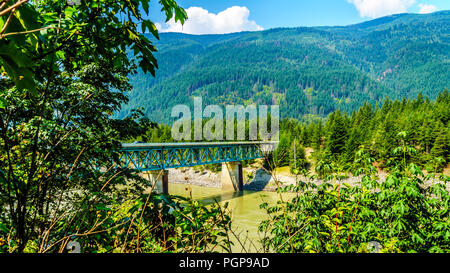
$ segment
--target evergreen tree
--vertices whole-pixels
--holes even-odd
[[[280,140],[278,146],[274,152],[273,153],[273,161],[275,166],[273,167],[281,167],[289,165],[289,158],[290,138],[290,134],[283,134],[280,136]]]
[[[312,130],[312,141],[311,145],[316,151],[320,150],[322,142],[323,130],[323,125],[321,120],[319,120],[315,126],[311,126]]]
[[[441,157],[446,161],[447,161],[449,154],[450,145],[449,144],[449,138],[448,131],[442,129],[439,133],[433,145],[433,149],[432,147],[431,152],[432,157]]]
[[[301,170],[306,168],[307,167],[307,163],[305,151],[304,147],[303,147],[297,139],[295,139],[292,143],[289,151],[290,167],[291,172],[294,172],[295,168],[297,170]]]
[[[358,148],[362,143],[361,139],[362,139],[360,131],[358,128],[353,128],[350,132],[349,137],[346,143],[344,156],[343,158],[344,162],[352,162],[354,159],[354,155],[357,150],[358,152]]]
[[[396,127],[395,122],[392,115],[388,114],[385,118],[379,125],[374,135],[373,140],[372,150],[376,153],[377,157],[384,160],[388,158],[391,150],[396,147],[396,135],[398,131]]]
[[[347,125],[345,118],[339,110],[335,111],[337,112],[332,113],[328,121],[327,132],[328,130],[327,143],[327,149],[334,157],[341,155],[345,148],[346,142],[348,138]]]

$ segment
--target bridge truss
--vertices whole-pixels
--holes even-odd
[[[127,168],[139,172],[159,170],[163,170],[171,168],[190,167],[197,165],[202,165],[229,162],[242,161],[254,159],[263,158],[265,151],[271,150],[274,146],[276,142],[200,142],[193,142],[191,143],[138,143],[122,144],[122,148],[120,151],[119,168]]]

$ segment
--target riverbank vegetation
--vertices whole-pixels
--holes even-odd
[[[355,162],[358,166],[354,173],[362,178],[353,186],[342,182],[344,175],[342,167],[333,163],[322,166],[323,183],[319,185],[311,182],[318,175],[310,175],[304,172],[305,178],[292,185],[278,189],[279,192],[292,191],[298,195],[291,200],[285,201],[281,198],[276,205],[261,204],[261,208],[266,210],[270,217],[259,225],[259,230],[264,234],[262,242],[266,250],[278,252],[342,253],[357,252],[380,252],[387,253],[410,252],[450,252],[449,204],[450,196],[447,185],[450,181],[448,176],[432,172],[425,174],[407,155],[416,149],[408,145],[404,140],[406,134],[400,133],[397,138],[401,140],[401,145],[395,148],[392,153],[402,157],[392,162],[391,171],[385,181],[380,181],[377,175],[377,168],[373,166],[374,160],[367,149],[362,148],[355,154]]]
[[[297,158],[299,166],[305,166],[305,154],[303,148],[311,148],[313,152],[308,162],[319,172],[322,165],[333,163],[340,165],[343,169],[357,168],[355,161],[356,155],[360,147],[364,147],[374,159],[378,168],[387,170],[392,169],[403,156],[397,148],[403,141],[411,147],[405,157],[425,171],[440,172],[449,164],[450,136],[449,122],[450,114],[450,95],[447,89],[439,93],[436,100],[432,101],[421,95],[411,100],[391,100],[387,97],[383,104],[373,106],[367,103],[349,115],[338,110],[334,112],[325,120],[309,121],[303,122],[293,119],[285,119],[280,126],[280,145],[274,159],[277,166],[293,166],[292,161],[294,157],[293,142],[297,139]],[[401,138],[397,137],[400,132],[404,136]]]
[[[124,185],[132,178],[134,182],[133,187],[127,187],[127,192],[140,194],[148,186],[146,180],[130,173],[111,170],[111,159],[116,157],[114,152],[123,140],[142,134],[143,129],[152,125],[137,111],[121,120],[111,118],[112,113],[128,100],[124,93],[131,88],[127,77],[138,69],[154,74],[157,64],[153,54],[156,49],[150,41],[140,33],[148,31],[158,37],[154,23],[142,17],[149,14],[149,1],[72,1],[51,0],[29,3],[25,1],[0,1],[0,8],[0,197],[0,252],[63,252],[70,240],[82,241],[85,251],[111,250],[112,238],[121,238],[113,227],[126,227],[122,244],[127,251],[135,230],[139,239],[157,224],[158,208],[150,209],[146,207],[149,203],[120,193],[116,186]],[[186,12],[172,0],[161,0],[161,5],[168,19],[185,22]],[[137,202],[128,211],[127,218],[116,215],[127,202]],[[156,235],[147,238],[164,238],[164,228],[156,228]],[[143,241],[138,239],[134,250],[139,251]],[[105,167],[106,172],[97,170],[98,165]],[[146,217],[145,211],[156,216]],[[118,236],[108,237],[110,233]]]

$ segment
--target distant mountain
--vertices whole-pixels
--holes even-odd
[[[155,44],[158,49],[156,56],[159,66],[155,78],[140,71],[130,78],[133,89],[129,94],[130,102],[115,116],[124,117],[134,108],[143,106],[148,117],[157,122],[169,122],[171,106],[181,103],[190,104],[192,96],[203,96],[203,104],[280,104],[281,116],[299,118],[307,113],[324,116],[336,109],[350,112],[362,105],[365,100],[375,104],[381,102],[387,95],[391,98],[414,98],[419,93],[434,99],[438,92],[450,87],[450,10],[429,14],[399,14],[376,19],[358,24],[340,27],[315,27],[281,28],[255,32],[244,32],[220,35],[191,35],[176,33],[162,33]]]

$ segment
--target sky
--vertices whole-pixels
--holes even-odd
[[[320,26],[341,26],[353,24],[388,15],[402,13],[428,13],[443,10],[450,10],[450,0],[240,0],[175,0],[178,4],[186,10],[189,18],[183,26],[173,21],[165,22],[165,15],[159,11],[160,7],[158,1],[151,1],[150,19],[155,22],[160,32],[180,32],[192,34],[219,34],[243,31],[252,31],[281,27]]]

